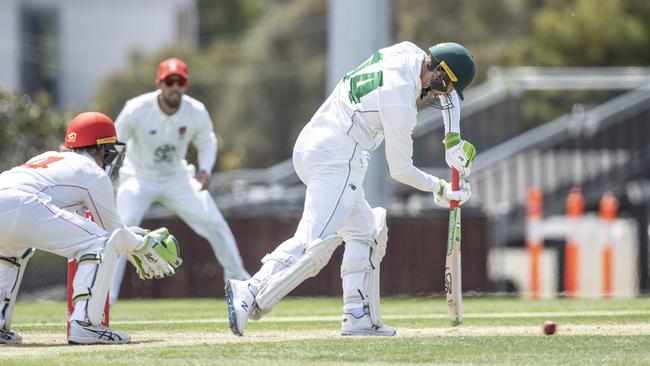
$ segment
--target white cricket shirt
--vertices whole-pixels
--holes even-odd
[[[294,149],[298,151],[315,150],[325,151],[329,148],[322,143],[329,130],[349,135],[363,148],[369,151],[374,150],[385,140],[387,160],[391,176],[398,181],[424,191],[434,191],[439,188],[437,179],[415,167],[412,160],[413,150],[412,132],[417,122],[417,112],[416,101],[420,96],[422,87],[420,77],[422,63],[426,56],[425,52],[411,42],[403,42],[381,49],[371,56],[368,60],[345,76],[312,118],[303,132],[308,135],[300,137]],[[443,111],[446,127],[457,123],[459,116],[459,103],[456,91],[451,94],[455,111]]]
[[[171,116],[164,113],[159,106],[157,98],[161,91],[156,91],[141,95],[128,101],[115,121],[118,140],[127,143],[126,155],[122,169],[133,169],[136,174],[154,177],[177,174],[186,174],[187,163],[185,159],[189,143],[192,142],[197,149],[199,168],[210,173],[216,159],[217,144],[212,121],[206,108],[202,103],[186,95],[183,96],[179,110]]]
[[[123,226],[120,218],[117,213],[113,186],[108,176],[97,164],[94,159],[85,153],[48,151],[35,157],[24,164],[13,168],[0,174],[0,189],[13,188],[43,196],[49,196],[53,204],[60,208],[74,212],[85,206],[91,213],[95,222],[109,233]]]

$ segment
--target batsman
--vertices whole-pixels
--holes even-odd
[[[74,117],[67,129],[63,151],[47,151],[21,165],[0,174],[0,298],[4,299],[0,315],[0,344],[16,344],[22,342],[22,336],[11,328],[13,313],[20,284],[28,262],[35,249],[47,251],[68,258],[77,259],[78,266],[73,283],[74,310],[70,316],[68,342],[72,344],[119,344],[131,342],[128,334],[110,329],[102,325],[103,310],[119,256],[126,255],[142,279],[160,278],[174,274],[174,269],[181,264],[178,245],[175,238],[164,228],[151,231],[125,227],[116,211],[113,185],[109,177],[121,160],[123,144],[118,142],[113,121],[101,113],[87,112]],[[94,222],[77,213],[87,210],[92,214]]]
[[[475,154],[474,146],[459,136],[460,106],[464,90],[475,77],[475,65],[473,57],[465,47],[456,43],[440,43],[429,48],[428,53],[409,42],[402,42],[376,52],[365,62],[345,75],[301,132],[294,147],[293,164],[298,176],[307,186],[303,214],[295,234],[262,259],[262,268],[248,281],[229,280],[225,286],[230,328],[237,335],[243,335],[247,319],[257,320],[272,310],[279,301],[307,278],[315,276],[329,261],[335,249],[345,241],[345,248],[341,268],[343,295],[343,315],[341,334],[356,336],[394,336],[397,330],[383,323],[380,311],[380,264],[387,248],[386,209],[379,207],[371,208],[365,197],[363,183],[370,153],[385,141],[386,157],[392,179],[432,194],[435,204],[449,208],[451,200],[463,204],[471,196],[470,187],[462,178],[456,191],[447,181],[424,172],[413,165],[413,147],[412,132],[417,122],[417,100],[425,98],[428,104],[442,111],[445,127],[446,162],[464,177],[468,177]]]

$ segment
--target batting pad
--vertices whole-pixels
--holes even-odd
[[[308,244],[304,253],[294,264],[279,272],[272,275],[269,280],[256,297],[257,306],[264,312],[268,312],[285,296],[306,279],[314,276],[327,264],[336,248],[342,244],[342,236],[335,234],[322,239],[317,239]]]
[[[386,251],[387,239],[386,210],[380,207],[372,209],[375,221],[375,231],[372,240],[360,241],[355,241],[360,245],[367,245],[369,249],[369,256],[365,259],[343,263],[341,267],[341,277],[358,273],[363,273],[363,290],[344,288],[344,303],[351,303],[361,302],[368,307],[371,321],[374,326],[381,327],[384,325],[380,309],[380,265]]]

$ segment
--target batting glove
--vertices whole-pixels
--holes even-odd
[[[445,159],[449,167],[456,169],[461,177],[466,177],[470,175],[471,166],[476,155],[476,149],[469,141],[462,140],[458,134],[454,134],[446,137],[443,141],[445,148]]]
[[[471,196],[471,188],[470,184],[463,179],[459,180],[459,191],[453,191],[450,183],[444,180],[439,178],[439,190],[433,193],[434,197],[434,203],[440,207],[449,208],[451,201],[458,201],[459,205],[464,204]]]

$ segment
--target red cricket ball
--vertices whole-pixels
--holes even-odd
[[[548,335],[552,335],[555,333],[556,329],[556,325],[554,321],[549,320],[544,322],[543,331],[544,329],[544,334]]]

